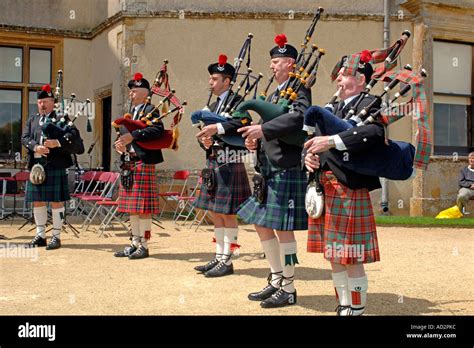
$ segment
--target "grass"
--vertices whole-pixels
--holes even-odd
[[[443,227],[447,226],[452,227],[474,227],[474,218],[445,219],[436,219],[433,217],[420,217],[398,216],[376,216],[375,220],[377,225],[382,226],[395,226],[393,225],[402,226]]]

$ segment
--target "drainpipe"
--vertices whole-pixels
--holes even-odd
[[[383,38],[383,47],[388,49],[390,40],[390,0],[384,0],[384,15]],[[380,178],[382,187],[381,198],[381,203],[380,201],[381,209],[383,214],[388,214],[389,210],[389,196],[388,179],[384,178]],[[388,127],[386,127],[387,137],[388,139]],[[387,103],[389,99],[387,94],[386,101]]]

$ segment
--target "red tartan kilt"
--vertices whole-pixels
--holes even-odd
[[[155,168],[155,164],[145,164],[142,162],[136,162],[133,177],[133,184],[132,188],[127,190],[120,183],[119,200],[119,206],[118,211],[128,213],[153,214],[159,213],[159,207],[158,188]]]
[[[329,261],[340,264],[355,264],[376,262],[380,260],[375,221],[368,189],[361,189],[353,190],[339,183],[336,177],[329,170],[320,175],[325,192],[325,210],[322,216],[317,219],[308,218],[308,233],[307,252],[324,253],[324,257]]]

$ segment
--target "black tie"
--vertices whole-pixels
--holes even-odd
[[[276,101],[280,93],[280,91],[277,87],[277,89],[273,95],[271,101],[274,102]]]
[[[339,116],[343,116],[343,110],[345,106],[345,105],[344,101],[340,101],[337,106],[336,111],[335,109],[334,115]]]
[[[216,112],[218,111],[221,99],[220,97],[217,97],[216,106],[214,111]]]

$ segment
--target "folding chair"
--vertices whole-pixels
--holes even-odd
[[[0,181],[2,185],[1,206],[1,210],[0,214],[1,214],[0,218],[3,219],[12,213],[8,213],[8,210],[13,211],[13,209],[8,209],[5,204],[9,197],[13,197],[13,194],[7,192],[8,183],[10,182],[14,182],[15,181],[14,177],[9,176],[11,177],[0,177]]]
[[[174,172],[173,178],[167,191],[163,193],[158,193],[158,197],[163,198],[165,203],[159,216],[160,220],[165,209],[168,204],[168,201],[177,201],[178,197],[185,195],[186,187],[190,173],[188,170],[183,170]],[[177,190],[172,191],[174,186],[177,185],[177,181],[182,182],[182,187],[181,191],[175,191]],[[178,211],[178,206],[177,206],[174,213],[173,218],[174,219],[176,215],[177,209]]]
[[[29,180],[30,173],[26,171],[20,171],[20,172],[15,173],[14,178],[17,184],[17,189],[21,190],[19,191],[21,192],[17,193],[16,199],[17,201],[19,196],[21,201],[23,201],[22,209],[21,211],[21,215],[25,216],[26,215],[30,217],[32,216],[31,203],[30,203],[26,201],[27,187],[27,183]]]
[[[195,223],[196,225],[196,227],[194,231],[197,231],[200,226],[204,221],[208,224],[213,221],[209,220],[211,219],[208,219],[208,215],[209,211],[207,210],[203,211],[202,210],[202,214],[200,217],[199,214],[195,214],[195,218],[194,219],[190,225],[189,228],[192,228]]]
[[[197,198],[197,193],[202,183],[202,179],[200,175],[190,175],[188,179],[196,179],[196,183],[194,187],[188,196],[178,196],[177,198],[178,210],[181,206],[179,213],[175,214],[174,221],[176,224],[180,218],[184,217],[185,219],[182,225],[185,225],[187,221],[192,214],[195,209],[193,203]]]
[[[119,198],[114,201],[101,201],[96,203],[100,206],[99,209],[105,209],[107,212],[102,220],[100,225],[97,231],[99,233],[100,231],[99,238],[104,233],[107,227],[112,226],[113,229],[112,221],[117,222],[123,226],[126,231],[129,230],[128,226],[116,215],[119,205]]]
[[[102,171],[90,171],[92,172],[87,172],[82,175],[86,175],[89,180],[84,180],[84,185],[87,181],[90,183],[80,192],[74,192],[71,196],[75,201],[76,206],[72,214],[72,215],[76,215],[79,211],[80,205],[80,198],[87,196],[92,195],[96,193],[96,191],[100,191],[99,182],[98,182],[104,172]]]
[[[86,211],[86,207],[91,207],[88,203],[89,199],[95,202],[94,199],[99,199],[105,196],[110,185],[109,179],[113,172],[101,172],[101,173],[93,188],[91,192],[86,192],[83,194],[78,196],[78,203],[75,212],[80,209],[82,214],[87,216],[89,212]]]
[[[100,202],[107,201],[112,201],[113,194],[120,175],[119,173],[110,172],[110,174],[107,178],[103,191],[100,195],[95,195],[82,197],[81,200],[82,201],[91,208],[86,218],[81,226],[81,229],[85,227],[87,232],[90,225],[97,215],[101,210],[101,205],[97,204]]]
[[[31,216],[31,211],[28,210],[28,204],[26,201],[26,183],[29,179],[29,172],[21,171],[16,173],[13,177],[5,177],[1,178],[3,182],[2,189],[2,200],[1,205],[2,209],[1,216],[2,219],[10,218],[14,219],[15,216],[19,216],[23,218],[27,219],[25,215],[28,214]],[[7,184],[13,182],[15,183],[14,188],[14,193],[7,193]],[[6,215],[4,214],[8,211],[5,203],[9,200],[13,201],[13,208],[9,209],[10,213]],[[17,201],[24,201],[21,209],[21,213],[16,209]]]

